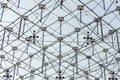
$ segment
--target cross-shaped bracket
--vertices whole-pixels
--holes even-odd
[[[60,69],[58,72],[58,75],[60,76],[56,77],[56,79],[61,80],[65,79],[65,77],[62,77],[61,73],[62,73]]]
[[[65,1],[61,0],[60,3],[61,6],[60,7],[62,10],[63,2]]]
[[[89,32],[87,32],[87,37],[84,37],[82,38],[87,40],[87,46],[90,42],[92,38],[93,40],[92,36],[91,38]]]
[[[118,80],[118,78],[115,78],[115,73],[114,72],[110,72],[111,78],[108,78],[108,80]]]
[[[11,73],[10,72],[8,68],[6,71],[5,69],[6,75],[3,75],[3,77],[4,77],[8,80],[13,76],[9,74]]]
[[[33,38],[33,44],[35,44],[36,37],[37,38],[39,38],[39,36],[36,36],[35,31],[34,29],[33,34],[34,35],[29,37],[32,38]]]

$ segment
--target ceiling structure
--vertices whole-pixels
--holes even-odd
[[[119,44],[120,38],[120,0],[0,0],[0,80],[119,80],[120,78],[120,42]]]

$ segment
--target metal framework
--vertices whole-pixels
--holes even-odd
[[[120,80],[120,0],[0,0],[0,80]]]

